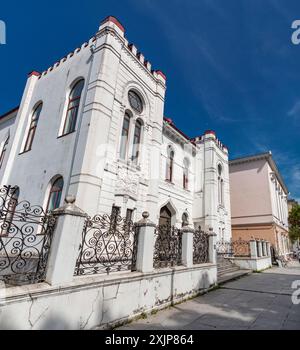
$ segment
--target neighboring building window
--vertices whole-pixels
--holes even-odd
[[[117,227],[118,222],[120,214],[121,214],[121,208],[116,206],[113,206],[112,209],[110,224],[110,227],[112,231],[115,231]]]
[[[7,150],[8,145],[9,141],[9,136],[8,136],[2,148],[0,156],[0,168],[1,170],[4,161]]]
[[[218,197],[219,205],[224,205],[224,186],[223,173],[223,169],[220,163],[218,166]]]
[[[46,208],[46,212],[55,210],[56,209],[60,207],[61,203],[62,194],[64,185],[64,181],[62,177],[58,177],[53,183],[51,187],[48,199],[48,203]]]
[[[143,102],[139,95],[137,93],[132,90],[130,90],[128,94],[128,97],[131,108],[137,113],[140,114],[143,112]]]
[[[187,159],[184,160],[183,175],[183,188],[186,190],[188,190],[189,186],[189,163]]]
[[[73,88],[70,93],[69,98],[68,107],[65,120],[63,132],[63,136],[71,133],[75,131],[77,120],[79,109],[82,92],[84,85],[84,79],[83,79],[79,81],[78,81]]]
[[[170,146],[168,150],[168,155],[166,167],[167,167],[166,172],[166,179],[167,181],[172,182],[173,180],[173,174],[174,160],[174,156],[175,154],[172,148]]]
[[[5,206],[7,205],[7,210],[3,211],[5,212],[5,217],[4,215],[3,222],[1,219],[1,228],[0,235],[2,236],[6,236],[9,234],[15,213],[16,208],[18,204],[20,192],[19,187],[12,187],[10,191],[9,196],[9,200],[7,204],[5,204]]]
[[[132,161],[136,164],[138,163],[140,154],[141,135],[142,133],[142,124],[140,120],[137,120],[135,127],[134,137],[133,144],[133,150]]]
[[[122,131],[121,141],[120,152],[120,158],[124,160],[125,160],[127,156],[127,152],[129,136],[130,121],[130,117],[128,113],[126,113],[124,119]]]
[[[30,126],[28,132],[26,141],[23,152],[27,152],[31,150],[37,127],[40,116],[42,109],[42,103],[38,105],[38,106],[34,111],[32,115],[31,120]]]

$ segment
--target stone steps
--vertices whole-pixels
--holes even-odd
[[[241,277],[246,276],[252,273],[252,270],[240,270],[230,273],[228,273],[222,276],[218,277],[218,284],[220,285],[225,283],[236,279]]]
[[[217,265],[218,267],[218,272],[217,277],[218,275],[218,281],[225,281],[233,276],[239,275],[241,270],[240,269],[237,265],[233,264],[230,260],[223,257],[218,257]]]

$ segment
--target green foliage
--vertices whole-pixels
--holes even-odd
[[[294,242],[300,239],[300,205],[296,204],[298,205],[294,205],[289,215],[289,235],[292,242]]]

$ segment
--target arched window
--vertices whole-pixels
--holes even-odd
[[[189,163],[188,159],[186,159],[184,160],[183,169],[183,188],[186,190],[188,190],[189,186]]]
[[[61,201],[62,193],[64,185],[64,181],[62,177],[59,177],[55,179],[56,180],[52,183],[51,188],[49,194],[46,210],[46,212],[54,210],[60,207],[61,203]]]
[[[224,205],[224,186],[223,173],[223,169],[221,164],[219,164],[218,167],[218,197],[219,205]]]
[[[166,180],[170,182],[174,181],[173,180],[173,176],[174,158],[175,154],[173,149],[171,148],[173,147],[169,147],[168,150],[168,155],[166,167]]]
[[[67,110],[63,131],[63,135],[67,135],[75,131],[77,120],[79,109],[82,92],[84,85],[84,79],[82,79],[76,83],[72,89],[69,96],[68,108]]]
[[[10,137],[8,136],[6,140],[3,145],[0,156],[0,168],[1,170],[4,161],[7,149],[7,145],[8,147]]]
[[[137,120],[135,127],[134,137],[133,142],[133,148],[132,161],[136,164],[138,164],[140,153],[140,149],[142,130],[142,122],[139,120]]]
[[[189,218],[187,213],[183,213],[182,218],[182,227],[185,227],[189,225]]]
[[[120,158],[124,160],[126,159],[127,155],[128,142],[129,138],[130,119],[130,115],[127,113],[126,112],[123,123],[121,140],[120,149]]]
[[[27,135],[27,137],[23,152],[27,152],[31,150],[33,142],[37,127],[40,116],[42,109],[42,103],[40,103],[35,109],[32,115],[31,120],[30,126]]]

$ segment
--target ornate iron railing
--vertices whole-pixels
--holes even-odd
[[[193,249],[193,260],[194,264],[200,264],[209,263],[209,234],[201,230],[200,226],[197,230],[196,229],[194,234]]]
[[[154,268],[158,269],[159,268],[179,266],[182,265],[182,234],[181,230],[173,226],[163,225],[156,227],[155,233],[156,239],[154,250]]]
[[[114,272],[129,271],[135,270],[136,254],[136,227],[132,222],[117,215],[110,216],[105,214],[103,215],[97,215],[93,218],[87,218],[82,235],[82,241],[76,266],[75,272],[75,276],[99,274],[109,274]]]
[[[217,242],[217,251],[218,255],[220,255],[224,257],[250,257],[251,255],[250,246],[250,242],[245,240],[244,240],[240,239],[233,241],[232,240],[228,241],[222,240]]]
[[[38,206],[33,206],[27,201],[18,202],[18,187],[4,186],[0,191],[0,280],[10,285],[17,285],[35,283],[44,281],[48,257],[50,249],[52,237],[55,225],[55,218],[50,214],[45,213],[42,207]]]

